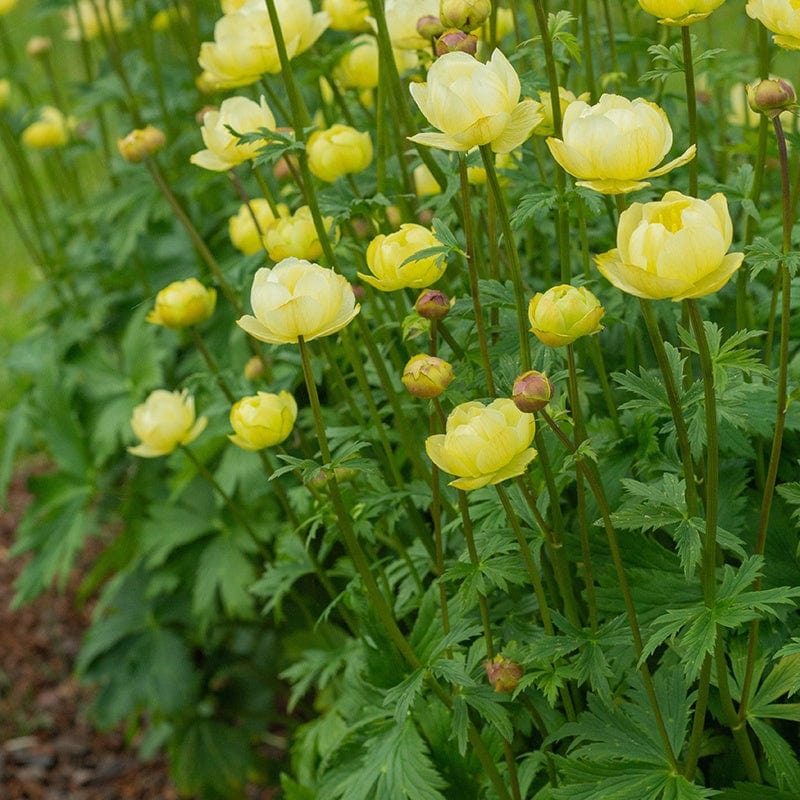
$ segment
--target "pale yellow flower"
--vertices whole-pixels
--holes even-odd
[[[217,21],[214,31],[214,41],[202,43],[198,61],[203,69],[212,74],[219,87],[228,88],[248,85],[256,82],[264,73],[277,74],[282,70],[268,13],[263,2],[253,3],[242,3],[239,9],[230,11]],[[288,57],[291,59],[309,49],[329,25],[328,15],[324,12],[314,13],[310,0],[276,0],[276,7],[279,17]]]
[[[379,70],[378,68],[379,56],[378,46],[375,37],[369,34],[364,34],[353,39],[352,48],[345,53],[334,68],[333,75],[336,81],[344,88],[370,89],[377,87]]]
[[[226,171],[239,164],[256,157],[264,142],[257,142],[250,144],[241,143],[239,138],[230,132],[229,128],[240,134],[256,132],[263,128],[273,131],[276,126],[275,119],[264,98],[258,103],[243,97],[232,97],[223,101],[218,110],[209,111],[204,114],[201,133],[206,149],[197,152],[190,157],[191,163],[212,171]]]
[[[420,36],[417,30],[417,22],[422,17],[439,15],[439,0],[385,0],[385,16],[390,39],[394,48],[401,50],[424,50],[430,47],[430,41]]]
[[[393,291],[404,288],[425,288],[430,286],[441,278],[445,271],[447,265],[443,254],[430,255],[403,263],[408,259],[429,248],[441,246],[432,231],[425,227],[414,223],[401,224],[400,230],[388,235],[380,234],[371,241],[367,249],[366,258],[367,266],[371,274],[357,273],[360,278],[381,291]]]
[[[228,229],[232,244],[240,251],[246,255],[252,255],[264,249],[262,238],[263,234],[276,219],[288,216],[288,207],[281,203],[277,208],[279,216],[275,217],[267,200],[263,198],[255,198],[246,203],[241,205],[236,215],[229,218]]]
[[[666,193],[661,201],[633,204],[621,214],[617,232],[617,248],[595,257],[597,268],[613,285],[625,292],[641,298],[679,300],[705,296],[722,288],[743,262],[744,253],[727,253],[731,245],[733,230],[725,196],[719,192],[706,201],[686,196],[676,191]]]
[[[520,101],[521,86],[518,75],[501,51],[495,50],[489,62],[483,64],[468,54],[459,52],[449,53],[437,59],[428,71],[427,84],[413,83],[410,88],[411,94],[429,123],[442,133],[421,133],[410,137],[413,142],[452,151],[466,151],[476,146],[489,144],[495,152],[508,153],[524,142],[531,134],[533,127],[541,122],[543,117],[538,104],[531,99]]]
[[[319,258],[322,254],[323,250],[309,206],[302,206],[293,215],[278,218],[264,230],[263,242],[270,259],[277,262],[290,257],[312,260]],[[326,217],[322,220],[327,231],[331,231],[333,224],[333,217]],[[338,239],[338,230],[333,230],[332,234],[334,239]]]
[[[400,380],[411,395],[418,398],[428,399],[440,396],[455,378],[451,363],[435,356],[424,354],[417,354],[406,363]]]
[[[309,170],[319,179],[330,183],[343,175],[361,172],[368,167],[372,160],[373,148],[369,132],[361,132],[347,125],[336,124],[327,129],[313,132],[306,143]]]
[[[672,26],[685,26],[702,20],[708,17],[712,12],[723,4],[726,0],[638,0],[641,8],[648,13],[658,17],[661,24]]]
[[[288,391],[282,391],[278,394],[259,392],[255,395],[242,398],[233,405],[230,412],[230,423],[236,433],[227,436],[233,443],[244,450],[253,451],[277,445],[284,441],[290,434],[296,419],[298,410],[294,397]]]
[[[0,16],[4,15],[8,13],[14,9],[18,4],[19,0],[0,0]]]
[[[334,30],[340,31],[361,32],[368,30],[370,26],[368,20],[369,8],[366,0],[322,0],[322,10],[327,13],[330,19],[330,27]]]
[[[672,129],[664,111],[655,103],[639,98],[632,101],[619,95],[603,94],[597,104],[591,106],[580,99],[570,103],[565,112],[562,124],[562,139],[548,138],[546,142],[553,156],[562,168],[578,179],[577,184],[605,194],[618,194],[631,192],[648,186],[651,178],[658,177],[691,160],[697,149],[693,144],[679,157],[660,167],[657,166],[669,152],[673,141]]]
[[[488,485],[493,485],[523,473],[536,454],[536,450],[530,447],[535,433],[535,420],[533,415],[521,412],[510,398],[500,398],[486,406],[477,400],[456,406],[447,418],[445,434],[429,436],[426,441],[426,452],[433,463],[440,469],[458,477],[449,484],[458,489],[469,491]]]
[[[307,341],[336,333],[348,324],[360,311],[350,284],[343,276],[309,261],[288,257],[271,268],[262,268],[257,271],[251,289],[251,304],[254,316],[245,315],[236,322],[239,326],[256,339],[273,344],[297,343],[300,335]]]
[[[174,329],[178,329],[195,325],[211,317],[215,308],[216,300],[216,290],[207,288],[194,277],[186,280],[173,282],[157,293],[153,310],[147,316],[146,321],[155,324]]]
[[[44,106],[39,111],[37,120],[32,123],[22,131],[21,138],[24,145],[33,149],[43,149],[63,146],[69,141],[72,123],[59,109],[51,106]]]
[[[186,445],[199,436],[207,425],[207,417],[202,417],[196,420],[194,399],[187,392],[156,390],[150,394],[144,403],[134,408],[130,426],[142,444],[127,449],[130,453],[143,457],[158,457],[171,453],[180,445]]]
[[[130,22],[126,15],[122,0],[102,0],[96,3],[91,0],[78,0],[77,6],[71,6],[62,12],[67,27],[64,33],[64,38],[73,41],[96,39],[104,33],[108,34],[112,30],[117,33],[129,30]]]
[[[531,330],[542,343],[552,347],[565,346],[584,336],[596,334],[604,327],[599,323],[604,314],[604,309],[594,294],[584,287],[576,287],[569,285],[559,285],[549,289],[544,293],[537,293],[530,301],[528,311]]]

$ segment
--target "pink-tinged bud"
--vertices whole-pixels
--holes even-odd
[[[130,163],[138,163],[160,151],[164,146],[166,138],[163,132],[153,126],[149,125],[140,129],[135,129],[125,136],[117,141],[117,146],[122,158]]]
[[[430,320],[436,320],[444,318],[449,312],[454,303],[444,292],[434,289],[426,289],[418,297],[415,304],[415,308],[418,314],[423,317]]]
[[[405,366],[401,380],[409,393],[418,398],[429,399],[437,397],[443,393],[453,380],[455,376],[451,365],[439,357],[423,354],[419,354],[412,357]]]
[[[440,18],[434,15],[425,15],[418,19],[416,27],[418,34],[425,39],[432,39],[438,36],[444,31],[445,27],[441,22]]]
[[[533,413],[546,407],[554,395],[554,388],[550,380],[543,373],[532,370],[522,374],[515,379],[512,390],[512,400],[521,411],[528,413]]]
[[[446,31],[436,40],[435,51],[437,56],[442,56],[451,52],[463,52],[474,56],[477,51],[478,39],[473,35],[454,28]]]
[[[444,26],[455,28],[465,31],[472,31],[483,25],[490,15],[492,7],[491,0],[440,0],[440,18]]]
[[[489,682],[492,686],[495,692],[502,693],[509,693],[515,690],[523,674],[523,670],[520,665],[499,653],[492,659],[484,662],[484,666]]]
[[[761,80],[746,86],[748,104],[753,111],[764,114],[772,120],[784,111],[796,107],[796,94],[791,84],[786,80],[779,78]]]

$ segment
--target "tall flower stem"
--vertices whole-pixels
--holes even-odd
[[[459,154],[459,163],[463,212],[463,224],[466,241],[466,257],[470,286],[470,295],[472,300],[475,324],[479,343],[480,354],[485,376],[487,390],[490,396],[495,397],[495,389],[489,353],[478,283],[477,266],[475,260],[475,246],[469,197],[469,186],[466,159],[465,155]]]
[[[494,163],[494,155],[489,145],[481,145],[480,150],[483,163],[486,173],[489,190],[494,198],[496,210],[499,218],[509,265],[510,276],[514,290],[521,363],[522,371],[528,371],[531,367],[531,357],[525,296],[520,259],[511,225],[507,207],[502,193]]]
[[[687,119],[690,145],[698,145],[697,126],[697,104],[694,69],[692,50],[692,39],[688,24],[680,27],[682,40],[683,62],[686,92]],[[696,197],[698,189],[698,176],[699,170],[698,155],[689,162],[689,194]]]
[[[643,651],[643,641],[633,598],[625,571],[618,539],[611,517],[611,513],[602,484],[593,466],[584,459],[576,459],[576,465],[583,473],[593,493],[602,517],[607,539],[633,638],[635,653],[639,659]],[[666,757],[675,773],[679,771],[678,764],[662,714],[649,668],[646,661],[642,661],[639,667]],[[543,410],[538,412],[568,452],[575,456],[576,447],[547,412]]]
[[[204,341],[201,335],[194,326],[190,326],[190,332],[194,343],[207,365],[209,369],[215,377],[217,383],[228,401],[232,404],[236,402],[236,398],[222,375],[215,359],[206,346]]]
[[[791,276],[785,260],[778,265],[781,285],[781,316],[777,395],[776,400],[776,417],[769,462],[763,489],[754,554],[764,555],[769,525],[769,521],[782,447],[787,407],[788,375],[791,311]],[[785,255],[791,250],[791,238],[793,217],[791,205],[786,142],[780,117],[774,117],[773,124],[777,138],[781,167],[782,189],[782,250]],[[758,648],[759,620],[751,621],[749,634],[746,666],[742,687],[742,697],[738,715],[740,721],[745,721]],[[761,579],[757,578],[755,589],[760,588]]]
[[[651,302],[642,299],[639,304],[662,377],[673,420],[686,483],[685,492],[688,513],[692,517],[697,516],[699,507],[693,462],[687,427],[676,383],[672,372],[664,343]]]

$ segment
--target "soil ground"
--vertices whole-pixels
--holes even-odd
[[[91,609],[77,607],[73,597],[82,571],[93,555],[87,554],[64,592],[50,591],[35,602],[14,612],[9,609],[15,580],[24,565],[24,559],[9,557],[15,527],[28,500],[24,476],[19,476],[11,488],[7,510],[0,510],[0,800],[174,800],[178,797],[169,780],[166,762],[162,757],[141,763],[127,743],[121,730],[101,733],[94,730],[86,714],[92,692],[76,683],[72,668]]]

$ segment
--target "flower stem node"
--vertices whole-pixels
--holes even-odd
[[[509,693],[515,690],[523,674],[523,668],[517,663],[498,653],[494,658],[484,662],[484,667],[490,684],[496,693]]]
[[[455,378],[451,363],[435,356],[423,354],[417,354],[410,359],[405,366],[401,380],[405,387],[412,396],[424,399],[431,399],[440,396]]]
[[[789,82],[781,78],[769,78],[760,80],[746,86],[748,104],[753,111],[766,115],[769,119],[774,119],[784,111],[793,109],[797,107],[795,90]]]
[[[545,374],[534,370],[530,370],[518,376],[514,382],[512,390],[512,399],[519,410],[528,413],[534,413],[546,407],[552,399],[554,392],[554,388],[552,383]]]

